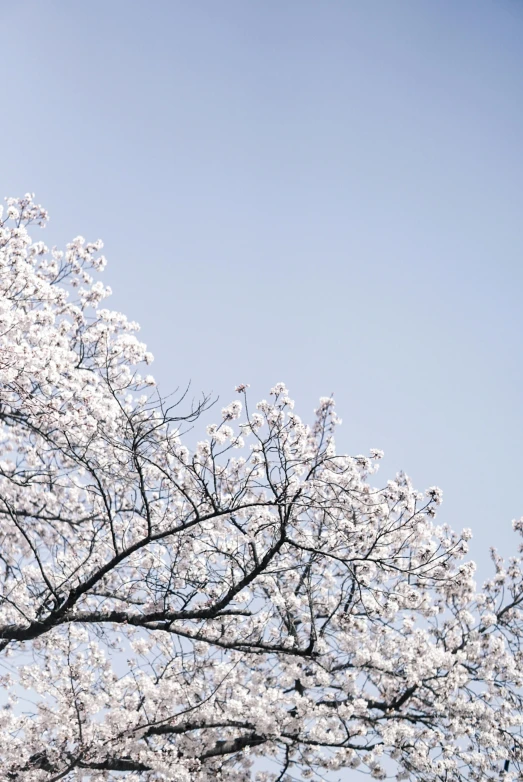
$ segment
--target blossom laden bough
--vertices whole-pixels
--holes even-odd
[[[339,421],[332,396],[321,399],[311,426],[301,421],[283,382],[252,409],[245,382],[193,450],[183,441],[183,427],[208,409],[207,398],[185,414],[158,393],[153,377],[140,368],[153,360],[136,335],[138,325],[104,306],[110,290],[94,277],[105,267],[101,244],[78,237],[62,252],[30,237],[31,225],[45,224],[48,214],[29,197],[10,200],[0,226],[0,643],[4,696],[0,711],[0,763],[4,779],[29,782],[125,780],[131,782],[231,780],[237,782],[323,778],[344,768],[360,768],[376,779],[461,780],[516,779],[521,765],[523,590],[520,556],[506,563],[493,551],[495,576],[477,593],[472,563],[465,561],[470,529],[458,534],[433,520],[442,496],[437,486],[418,493],[403,473],[380,489],[372,486],[382,451],[353,457],[336,453],[334,434]]]

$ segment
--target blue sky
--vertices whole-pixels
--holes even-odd
[[[338,438],[340,449],[354,453],[384,448],[383,481],[403,467],[419,489],[437,483],[445,490],[441,520],[474,529],[473,553],[484,572],[487,547],[494,542],[509,554],[515,543],[509,521],[523,514],[522,467],[522,366],[523,3],[515,0],[251,0],[38,2],[0,3],[3,68],[0,133],[2,194],[16,195],[32,190],[52,214],[46,241],[64,243],[77,234],[104,239],[109,263],[106,280],[114,289],[113,305],[142,324],[142,334],[156,357],[154,372],[165,392],[191,381],[194,392],[214,391],[227,403],[237,382],[250,382],[254,396],[265,396],[273,383],[284,379],[298,401],[299,413],[308,418],[318,397],[334,392],[344,424]]]

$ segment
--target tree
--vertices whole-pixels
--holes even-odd
[[[312,427],[301,422],[282,383],[251,411],[245,384],[192,452],[183,443],[184,430],[210,406],[205,398],[183,415],[178,410],[184,394],[172,402],[159,396],[152,378],[137,371],[153,359],[136,337],[136,324],[100,305],[111,291],[91,276],[105,267],[100,245],[77,237],[63,253],[29,237],[28,226],[46,221],[47,214],[28,197],[10,200],[0,231],[0,516],[0,635],[1,681],[6,693],[0,708],[0,764],[8,781],[105,780],[190,782],[313,779],[339,769],[360,767],[378,779],[385,778],[384,766],[399,779],[458,780],[517,779],[521,760],[522,613],[523,585],[519,557],[505,564],[494,551],[495,577],[476,594],[473,563],[464,561],[470,530],[457,534],[433,521],[441,490],[418,493],[402,473],[379,490],[369,484],[382,452],[353,457],[336,454],[333,435],[337,421],[332,398],[321,398]]]

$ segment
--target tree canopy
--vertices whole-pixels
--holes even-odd
[[[311,424],[301,421],[283,383],[273,386],[269,398],[251,406],[246,383],[237,386],[233,401],[218,412],[205,397],[192,406],[186,395],[163,398],[144,368],[153,358],[136,336],[137,324],[104,306],[110,291],[96,277],[105,267],[101,244],[77,237],[61,252],[32,237],[48,216],[30,195],[10,200],[0,224],[0,591],[0,766],[7,781],[32,782],[124,780],[128,782],[230,782],[339,779],[357,767],[377,779],[438,780],[520,779],[523,660],[521,648],[523,585],[520,556],[505,562],[493,551],[494,577],[477,591],[473,563],[465,560],[470,529],[457,534],[434,519],[442,492],[435,486],[420,494],[403,473],[375,488],[380,451],[353,456],[336,453],[334,434],[338,421],[332,397],[321,398]],[[189,449],[187,429],[203,415],[210,416],[205,438]]]

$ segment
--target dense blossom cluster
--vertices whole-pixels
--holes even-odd
[[[182,442],[181,428],[203,412],[206,400],[183,417],[156,394],[152,376],[139,374],[140,365],[153,359],[136,336],[137,325],[102,305],[110,291],[92,276],[105,266],[100,244],[77,237],[63,253],[29,237],[28,225],[46,222],[47,214],[28,197],[9,201],[0,228],[0,563],[0,763],[3,780],[29,782],[124,780],[128,782],[236,782],[339,778],[343,768],[360,768],[376,779],[477,780],[520,779],[523,664],[523,588],[520,558],[505,563],[494,553],[495,576],[478,595],[471,563],[464,561],[470,530],[457,534],[433,520],[442,494],[435,486],[420,494],[402,473],[378,490],[370,484],[382,451],[354,457],[336,454],[333,434],[338,421],[331,398],[321,398],[312,426],[302,423],[282,382],[251,411],[244,383],[192,451]]]

